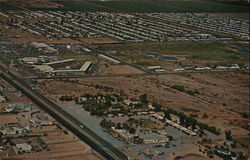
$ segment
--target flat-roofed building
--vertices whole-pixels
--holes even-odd
[[[34,68],[44,73],[51,73],[55,70],[53,68],[47,65],[35,65]]]
[[[32,46],[36,48],[38,48],[46,50],[50,52],[54,53],[58,52],[58,50],[52,47],[51,47],[48,45],[44,43],[36,42],[32,42],[31,45]]]
[[[71,62],[74,62],[76,60],[74,59],[65,59],[67,60],[56,61],[47,63],[43,63],[46,65],[53,66],[51,65],[63,64]]]
[[[1,94],[0,96],[0,103],[2,103],[6,102],[5,96],[4,98]]]
[[[92,62],[90,61],[86,61],[81,67],[79,70],[86,72],[90,67],[92,64]]]

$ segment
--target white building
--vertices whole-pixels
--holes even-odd
[[[18,152],[24,153],[28,153],[31,152],[32,148],[33,147],[29,144],[25,143],[20,143],[22,144],[16,144],[16,146],[15,146]]]
[[[5,103],[6,101],[5,97],[4,97],[0,95],[0,103]]]

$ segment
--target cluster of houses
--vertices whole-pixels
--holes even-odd
[[[243,39],[249,40],[249,20],[240,19],[231,17],[215,15],[214,14],[202,13],[152,13],[147,15],[154,18],[159,18],[159,19],[177,23],[179,24],[197,28],[208,31],[215,32],[220,34],[224,34],[234,36]],[[208,35],[203,35],[206,36],[210,36]]]
[[[4,126],[0,128],[0,132],[4,135],[10,135],[8,136],[13,135],[27,133],[33,132],[32,131],[30,126],[24,126],[16,125],[12,126],[12,125],[10,126]]]
[[[166,70],[160,66],[149,66],[148,65],[147,70],[157,72],[163,72]]]
[[[243,160],[247,160],[247,158],[242,154],[232,151],[229,149],[222,146],[215,146],[217,147],[213,147],[208,150],[209,155],[210,154],[214,154],[224,159],[233,160],[240,160],[238,159],[242,160],[245,159]]]
[[[140,132],[139,131],[134,134],[130,134],[127,130],[123,129],[118,129],[114,127],[111,127],[110,130],[113,133],[114,137],[117,137],[127,142],[128,143],[137,143],[135,142],[139,139],[142,139],[142,143],[147,144],[161,143],[165,143],[169,141],[169,138],[165,136],[159,136],[156,134],[152,136],[144,134],[143,134]],[[150,133],[153,134],[155,133]]]
[[[60,52],[56,49],[44,43],[38,42],[32,42],[31,45],[32,46],[38,49],[44,51],[42,52],[52,53],[56,53]]]
[[[125,43],[153,42],[170,41],[196,41],[213,40],[217,38],[209,34],[200,33],[200,31],[189,29],[185,27],[177,26],[170,24],[166,22],[162,22],[155,20],[151,18],[145,18],[141,16],[125,14],[123,13],[115,13],[97,12],[93,13],[89,12],[85,12],[59,11],[37,11],[35,16],[33,13],[25,13],[26,17],[31,14],[31,17],[34,16],[46,17],[47,19],[22,23],[23,22],[16,23],[15,25],[36,35],[41,36],[45,36],[49,38],[60,38],[64,37],[77,38],[83,38],[110,37]],[[16,13],[11,16],[18,17],[23,15],[24,13]]]
[[[119,138],[129,143],[134,143],[139,139],[141,138],[142,139],[142,143],[147,144],[160,143],[164,143],[169,141],[169,139],[167,136],[167,132],[158,130],[153,133],[151,133],[143,134],[139,131],[135,130],[137,131],[133,134],[130,134],[127,130],[123,129],[118,129],[114,127],[111,127],[110,130],[112,132],[114,136]],[[190,136],[197,136],[198,134],[190,128],[185,128],[187,127],[182,126],[178,123],[179,119],[179,117],[174,115],[171,115],[171,120],[166,119],[161,115],[154,112],[149,116],[155,119],[160,121],[161,123],[165,123],[177,129]],[[148,114],[150,112],[144,112]]]
[[[40,112],[33,112],[29,118],[28,116],[28,121],[32,124],[36,126],[45,126],[52,125],[54,124],[54,120],[50,119],[46,116],[47,115]]]
[[[190,67],[178,68],[173,71],[184,71],[188,70],[199,71],[214,71],[212,70],[217,71],[231,71],[243,69],[245,68],[241,68],[238,64],[231,64],[227,66],[224,66],[220,65],[213,67]]]
[[[0,103],[5,103],[7,101],[5,97],[6,96],[0,95]]]
[[[180,125],[179,122],[179,118],[176,116],[171,116],[171,120],[169,120],[163,117],[163,116],[156,113],[152,114],[151,116],[154,118],[171,126],[191,136],[197,136],[198,134],[190,129]],[[175,120],[176,122],[173,121]]]
[[[17,112],[27,112],[32,110],[32,106],[30,105],[20,105],[14,104],[10,104],[4,107],[3,108],[2,112],[6,113]]]
[[[5,103],[7,101],[6,97],[0,94],[0,103]],[[4,86],[0,83],[0,93],[4,90]]]

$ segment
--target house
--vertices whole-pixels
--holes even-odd
[[[6,101],[5,97],[4,97],[0,95],[0,103],[5,103]]]
[[[6,127],[8,128],[1,129],[0,132],[4,135],[12,135],[16,134],[16,131],[12,128],[10,127]]]
[[[38,63],[38,57],[23,57],[25,58],[21,58],[20,61],[25,64],[29,65],[33,65]]]
[[[4,86],[0,83],[0,91],[3,91],[4,90]]]
[[[157,143],[158,142],[157,139],[143,139],[143,143],[148,144]]]
[[[175,71],[185,71],[185,69],[183,68],[177,68],[179,69],[175,69]]]
[[[11,139],[10,143],[13,147],[13,148],[17,154],[26,153],[28,153],[32,151],[32,146],[26,142],[27,141],[21,138],[14,138],[16,139]]]
[[[8,106],[4,108],[5,112],[10,112],[14,111],[17,107],[18,106],[14,105],[9,104]]]
[[[165,137],[163,138],[143,138],[143,143],[147,144],[160,143],[165,143],[169,141],[169,138]]]
[[[148,104],[148,109],[151,110],[155,109],[155,106],[154,108],[152,104]]]
[[[180,120],[179,116],[172,114],[170,114],[171,119],[172,121],[177,123],[180,124]]]
[[[25,105],[23,108],[24,111],[27,112],[32,110],[32,106],[28,105]]]
[[[129,142],[133,141],[133,137],[137,137],[139,135],[135,134],[129,134],[126,130],[120,129],[116,129],[115,127],[111,127],[110,129],[113,134],[122,139]]]
[[[2,145],[0,145],[0,151],[2,151],[6,149],[6,147]]]
[[[12,135],[26,133],[31,132],[31,128],[28,126],[22,127],[24,126],[15,126],[11,127],[6,127],[0,130],[0,132],[4,135]]]
[[[27,153],[31,152],[32,148],[32,146],[30,144],[26,143],[22,143],[20,144],[16,144],[16,146],[15,146],[17,150],[18,153]]]
[[[139,102],[130,100],[131,99],[125,99],[124,102],[124,104],[129,105],[127,106],[133,105],[134,107],[135,104],[139,104]]]

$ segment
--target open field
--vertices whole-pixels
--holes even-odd
[[[118,44],[106,45],[99,45],[101,50],[108,51],[116,51],[116,53],[112,53],[113,56],[116,56],[131,62],[136,61],[136,63],[142,61],[146,64],[156,64],[158,60],[154,58],[143,55],[144,52],[157,52],[163,54],[161,55],[175,56],[180,59],[183,59],[181,63],[188,64],[192,63],[197,64],[207,62],[248,62],[249,55],[245,54],[240,54],[238,53],[226,43],[218,42],[210,42],[200,43],[189,42],[185,43],[152,43],[147,45],[143,44],[128,44],[122,45]]]
[[[103,2],[91,2],[93,3],[107,7],[113,8],[117,10],[128,12],[187,12],[187,10],[185,9],[179,8],[172,6],[162,6],[157,4],[145,2],[137,2],[119,1],[105,1]]]
[[[50,151],[47,151],[46,154],[45,154],[41,152],[25,154],[18,157],[25,159],[41,160],[48,159],[69,159],[67,158],[72,157],[76,160],[80,160],[84,158],[89,157],[93,159],[94,160],[100,160],[91,150],[88,146],[83,143],[77,138],[72,134],[68,134],[60,133],[59,132],[55,133],[51,132],[53,133],[47,133],[47,136],[43,137],[43,141],[48,144]]]
[[[214,2],[202,1],[162,1],[159,3],[165,6],[171,6],[179,8],[183,8],[190,12],[227,12],[248,12],[248,8],[249,7],[236,5],[219,3]]]
[[[200,1],[156,1],[158,2],[152,1],[142,1],[136,2],[122,1],[105,1],[103,2],[97,1],[93,2],[91,3],[93,3],[107,7],[113,8],[121,11],[132,12],[248,12],[248,8],[244,6],[233,5],[229,4],[225,4],[212,2]]]
[[[11,11],[21,10],[20,9],[20,8],[6,3],[2,2],[0,2],[1,3],[0,7],[0,11],[6,10]]]
[[[106,74],[136,74],[145,73],[143,72],[142,71],[127,65],[109,65],[107,64],[100,68],[101,69],[101,73]]]
[[[78,1],[75,1],[68,0],[64,1],[60,1],[56,3],[58,3],[63,5],[62,11],[63,10],[73,10],[73,11],[75,10],[89,12],[100,11],[104,11],[103,8],[99,7],[97,7],[97,6],[82,2]]]
[[[75,40],[68,38],[52,39],[44,38],[43,36],[42,38],[38,37],[40,38],[33,36],[35,35],[30,35],[29,37],[13,38],[10,39],[14,42],[21,43],[30,43],[36,41],[43,42],[49,44],[81,44],[84,43],[77,40]]]
[[[88,44],[104,44],[115,43],[119,43],[119,41],[114,40],[110,38],[81,38],[78,40]]]
[[[82,11],[86,12],[105,11],[112,11],[135,12],[168,12],[166,13],[175,12],[221,12],[219,13],[228,12],[226,13],[235,12],[247,12],[249,11],[248,7],[234,3],[225,3],[206,1],[167,1],[159,0],[156,2],[151,0],[147,1],[138,1],[134,2],[122,0],[123,1],[87,1],[77,0],[69,1],[71,0],[57,1],[51,1],[47,2],[41,1],[31,1],[33,0],[25,1],[20,1],[14,2],[13,4],[19,3],[23,4],[20,6],[30,9],[35,10],[39,9],[40,10],[63,10]],[[21,9],[10,5],[3,3],[2,8],[6,10],[12,10]]]

